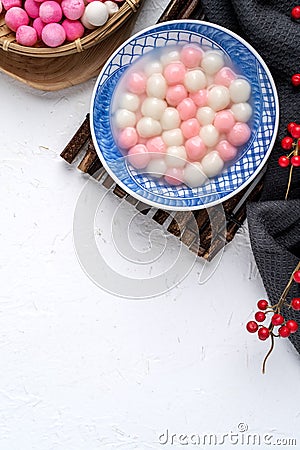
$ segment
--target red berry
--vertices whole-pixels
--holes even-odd
[[[281,156],[278,161],[279,166],[284,168],[289,166],[290,164],[290,159],[286,156]]]
[[[300,270],[297,270],[294,274],[294,276],[293,277],[295,282],[300,283]]]
[[[300,167],[300,156],[298,155],[296,155],[292,157],[291,160],[291,164],[295,167]]]
[[[255,321],[251,321],[247,323],[246,327],[248,331],[248,332],[253,333],[255,333],[258,329],[258,325]]]
[[[295,122],[291,122],[287,125],[287,129],[290,134],[291,134],[291,132],[293,128],[296,124]]]
[[[297,87],[300,86],[300,74],[295,74],[291,77],[291,81],[293,85],[293,86]]]
[[[259,339],[264,341],[265,340],[269,337],[270,333],[269,329],[265,327],[260,327],[258,331],[258,335]]]
[[[291,305],[293,309],[297,311],[300,310],[300,298],[293,298],[291,302]]]
[[[261,299],[263,300],[259,300],[257,304],[257,307],[261,310],[266,310],[268,306],[268,304],[267,300]]]
[[[278,331],[280,336],[284,338],[289,336],[291,332],[289,328],[285,325],[284,325],[280,327]]]
[[[296,124],[292,129],[291,131],[291,135],[295,138],[300,138],[300,125]]]
[[[293,333],[297,332],[298,328],[298,325],[296,321],[294,320],[288,320],[286,323],[286,325],[291,333]]]
[[[291,12],[291,17],[295,20],[299,20],[300,18],[300,6],[297,6],[293,8]]]
[[[260,311],[259,311],[255,314],[255,318],[257,322],[263,322],[266,318],[266,316],[264,312]]]
[[[292,137],[288,136],[284,137],[281,141],[281,147],[285,150],[290,150],[292,147],[293,142],[294,142]]]
[[[282,315],[280,314],[275,314],[273,315],[271,320],[273,325],[277,326],[282,324],[284,321],[284,319]]]

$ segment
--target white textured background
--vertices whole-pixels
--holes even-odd
[[[0,275],[0,450],[76,450],[179,448],[183,446],[161,445],[157,438],[167,429],[172,433],[224,433],[237,430],[238,423],[248,424],[249,433],[273,434],[274,438],[296,438],[300,448],[300,358],[288,341],[276,342],[276,349],[269,362],[265,377],[260,374],[261,362],[269,345],[245,333],[245,324],[251,316],[257,300],[265,294],[251,251],[246,226],[227,249],[216,272],[206,284],[200,286],[198,279],[202,264],[199,260],[192,271],[180,285],[166,294],[154,299],[139,301],[121,299],[104,292],[92,283],[82,270],[76,258],[72,238],[72,221],[76,201],[86,181],[85,177],[71,169],[60,159],[59,154],[88,111],[94,80],[77,87],[55,93],[45,93],[32,90],[2,74],[0,78],[1,118],[1,153],[0,180],[1,184]],[[140,17],[136,29],[154,22],[167,2],[154,2],[148,0]],[[109,205],[107,216],[100,225],[104,234],[109,229]],[[103,239],[104,250],[109,253],[111,244]],[[244,448],[270,448],[269,444],[261,446]],[[228,443],[221,448],[229,449],[233,446]],[[191,445],[182,448],[198,448]]]

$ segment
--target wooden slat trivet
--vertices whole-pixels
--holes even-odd
[[[113,193],[120,198],[124,198],[144,215],[150,215],[153,211],[152,219],[161,225],[171,221],[167,227],[167,231],[180,239],[191,251],[210,261],[223,247],[225,234],[225,244],[231,242],[238,230],[242,225],[246,217],[246,202],[259,200],[263,184],[262,177],[258,178],[249,186],[230,199],[223,203],[226,219],[226,231],[221,224],[216,237],[212,240],[211,220],[214,219],[214,227],[216,223],[224,224],[224,215],[219,207],[211,207],[208,214],[207,210],[176,212],[170,220],[170,212],[159,209],[154,213],[155,209],[137,200],[126,192],[107,174],[98,157],[92,141],[88,116],[60,155],[71,165],[82,152],[83,156],[77,168],[92,176],[102,168],[101,175],[99,180],[105,188],[109,189],[113,188]],[[201,1],[197,0],[172,0],[160,18],[158,23],[179,18],[184,19],[188,18],[200,20],[204,18]],[[195,232],[195,219],[198,227],[198,233]],[[222,216],[218,219],[218,213]]]

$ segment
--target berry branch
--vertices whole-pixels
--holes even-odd
[[[274,348],[274,338],[277,337],[287,338],[293,333],[297,332],[298,328],[298,323],[294,320],[289,320],[285,321],[282,311],[283,307],[286,306],[295,310],[296,311],[300,311],[300,298],[293,298],[290,303],[287,302],[287,298],[293,282],[300,283],[300,262],[299,262],[293,272],[285,288],[280,297],[278,303],[273,306],[269,304],[267,300],[259,300],[257,304],[259,310],[255,314],[255,321],[248,322],[246,328],[251,333],[258,333],[258,338],[263,341],[267,340],[270,336],[271,344],[270,349],[264,359],[262,367],[262,373],[265,373],[267,361]],[[268,327],[260,324],[265,321],[268,313],[272,314],[271,320]],[[275,327],[277,331],[275,334]]]
[[[286,136],[282,139],[281,143],[281,147],[286,150],[291,152],[287,155],[280,156],[278,163],[281,167],[286,168],[290,166],[289,180],[285,196],[285,200],[287,200],[290,189],[294,167],[300,167],[300,126],[294,122],[288,123],[287,129],[291,136]]]

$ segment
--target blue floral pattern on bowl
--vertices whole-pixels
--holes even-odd
[[[121,187],[136,198],[153,206],[175,210],[187,210],[204,208],[221,202],[229,198],[245,187],[261,170],[269,155],[275,140],[278,126],[278,99],[274,83],[266,65],[252,47],[232,32],[216,25],[198,21],[186,20],[188,21],[175,21],[153,26],[135,35],[121,46],[110,58],[100,74],[95,87],[91,107],[91,128],[94,142],[98,155],[107,171]],[[139,57],[158,47],[173,46],[178,43],[196,43],[208,49],[219,49],[230,59],[237,73],[247,77],[252,87],[252,99],[253,111],[251,136],[238,160],[219,175],[200,187],[191,189],[185,185],[171,186],[144,173],[140,173],[130,166],[116,145],[111,128],[111,101],[116,86],[124,71]]]

